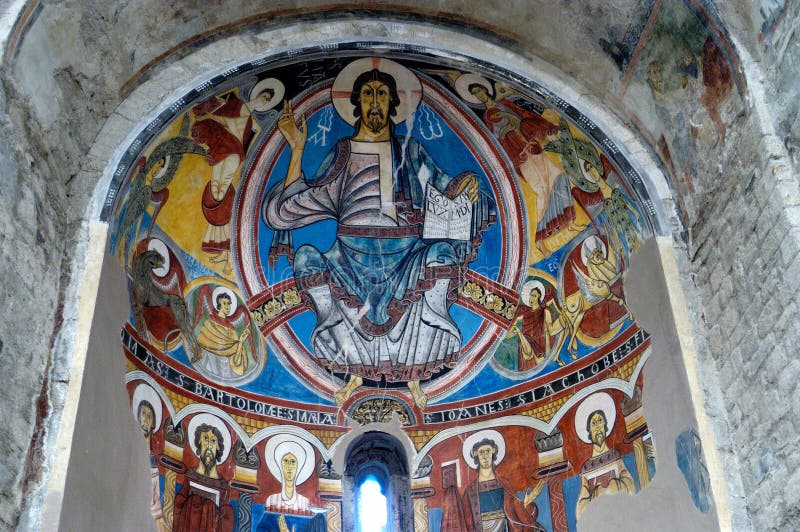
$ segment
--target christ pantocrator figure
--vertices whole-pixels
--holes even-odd
[[[405,120],[420,100],[420,81],[406,68],[386,59],[369,59],[353,62],[341,72],[334,86],[349,75],[352,82],[349,101],[354,108],[353,117],[342,116],[355,126],[353,136],[338,141],[311,178],[303,176],[301,163],[307,135],[306,117],[301,117],[299,126],[288,101],[277,125],[292,150],[286,179],[269,191],[263,214],[266,224],[279,232],[294,229],[330,218],[338,221],[336,242],[325,252],[307,244],[296,250],[293,265],[296,283],[313,304],[318,323],[310,336],[314,354],[320,364],[336,372],[349,375],[348,381],[334,396],[341,404],[366,380],[407,383],[415,403],[422,409],[428,401],[419,383],[446,367],[454,366],[461,349],[461,333],[448,313],[468,264],[475,257],[480,234],[495,218],[493,201],[479,191],[477,174],[467,171],[454,178],[443,172],[419,141],[409,135],[400,139],[393,134],[393,121]],[[468,239],[422,239],[427,187],[431,187],[447,198],[467,197],[472,206],[471,230]]]

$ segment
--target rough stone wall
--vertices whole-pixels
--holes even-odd
[[[702,307],[698,315],[707,355],[718,369],[719,393],[730,424],[723,453],[737,457],[742,481],[736,496],[745,498],[754,530],[793,530],[800,526],[800,493],[796,487],[800,479],[800,424],[796,423],[800,407],[800,363],[796,356],[800,338],[796,283],[800,275],[800,191],[796,161],[800,144],[800,121],[798,117],[800,94],[796,82],[800,67],[800,42],[794,30],[800,22],[800,6],[796,1],[773,3],[740,3],[739,10],[730,5],[721,13],[736,39],[749,80],[748,115],[739,117],[718,157],[700,175],[704,192],[694,201],[688,257]]]
[[[795,484],[800,480],[800,456],[796,451],[800,439],[796,417],[800,402],[800,389],[797,385],[800,367],[795,355],[800,341],[797,294],[793,287],[800,275],[800,218],[798,211],[800,200],[796,179],[789,170],[779,139],[769,136],[758,139],[739,137],[726,152],[719,170],[709,172],[705,178],[718,183],[714,190],[714,201],[708,201],[692,222],[693,238],[688,250],[703,306],[702,321],[706,328],[709,352],[719,370],[719,382],[730,425],[730,453],[737,455],[749,513],[756,530],[789,530],[800,524],[799,494]]]
[[[19,61],[3,66],[0,94],[0,194],[4,200],[0,205],[0,273],[4,281],[0,290],[0,303],[6,311],[0,321],[0,352],[3,362],[3,383],[0,387],[0,416],[6,428],[0,441],[0,530],[27,529],[25,517],[21,517],[22,506],[35,504],[42,499],[41,482],[46,480],[66,388],[69,381],[69,366],[74,333],[76,292],[86,240],[85,212],[95,184],[75,178],[98,130],[115,100],[97,89],[98,81],[85,73],[64,65],[53,66],[54,49],[68,53],[71,48],[43,40],[37,43],[36,31],[52,31],[56,26],[31,28],[33,44]],[[103,71],[102,63],[95,61],[96,68]]]
[[[800,161],[800,87],[797,82],[797,74],[800,70],[800,36],[797,31],[800,24],[800,3],[786,1],[778,3],[755,19],[758,23],[749,34],[755,42],[751,48],[754,58],[761,63],[764,74],[769,83],[767,90],[767,99],[773,106],[771,116],[777,134],[787,150],[795,167]]]
[[[58,310],[66,290],[70,274],[69,261],[64,239],[67,232],[56,179],[43,162],[30,152],[27,141],[7,114],[10,106],[6,90],[0,87],[0,198],[0,269],[3,281],[0,287],[0,306],[4,309],[0,325],[0,358],[3,362],[2,381],[0,388],[0,417],[5,427],[0,443],[0,528],[6,530],[15,528],[23,494],[28,486],[34,485],[41,479],[42,471],[37,467],[25,467],[29,463],[41,463],[47,417],[52,411],[47,390],[53,385],[48,376],[53,363],[53,348],[62,325]]]

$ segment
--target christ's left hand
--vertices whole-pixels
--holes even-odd
[[[474,203],[477,201],[479,192],[478,182],[476,177],[474,174],[468,176],[462,180],[457,189],[454,197],[458,197],[462,192],[466,191],[471,202]]]

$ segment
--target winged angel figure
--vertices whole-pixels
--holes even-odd
[[[622,275],[622,267],[620,255],[614,252],[613,247],[607,247],[603,241],[597,236],[593,236],[586,239],[582,245],[582,257],[587,273],[573,263],[571,266],[576,278],[580,291],[568,297],[565,302],[564,310],[568,320],[568,327],[571,337],[567,347],[570,353],[577,353],[577,332],[586,313],[589,309],[604,301],[611,301],[623,307],[630,317],[631,312],[624,300],[612,292],[611,287]]]

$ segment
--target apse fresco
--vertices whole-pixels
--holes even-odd
[[[396,50],[379,57],[351,49],[326,49],[259,60],[230,70],[187,93],[156,118],[136,140],[120,166],[110,249],[126,269],[132,313],[121,333],[133,413],[151,451],[152,513],[161,530],[339,531],[342,521],[342,479],[332,460],[352,426],[399,422],[416,452],[410,464],[416,530],[574,530],[584,508],[600,494],[637,493],[653,478],[655,447],[642,408],[642,369],[649,353],[649,335],[638,326],[626,301],[624,280],[631,256],[652,232],[652,207],[639,177],[614,144],[590,120],[543,87],[496,68]]]

